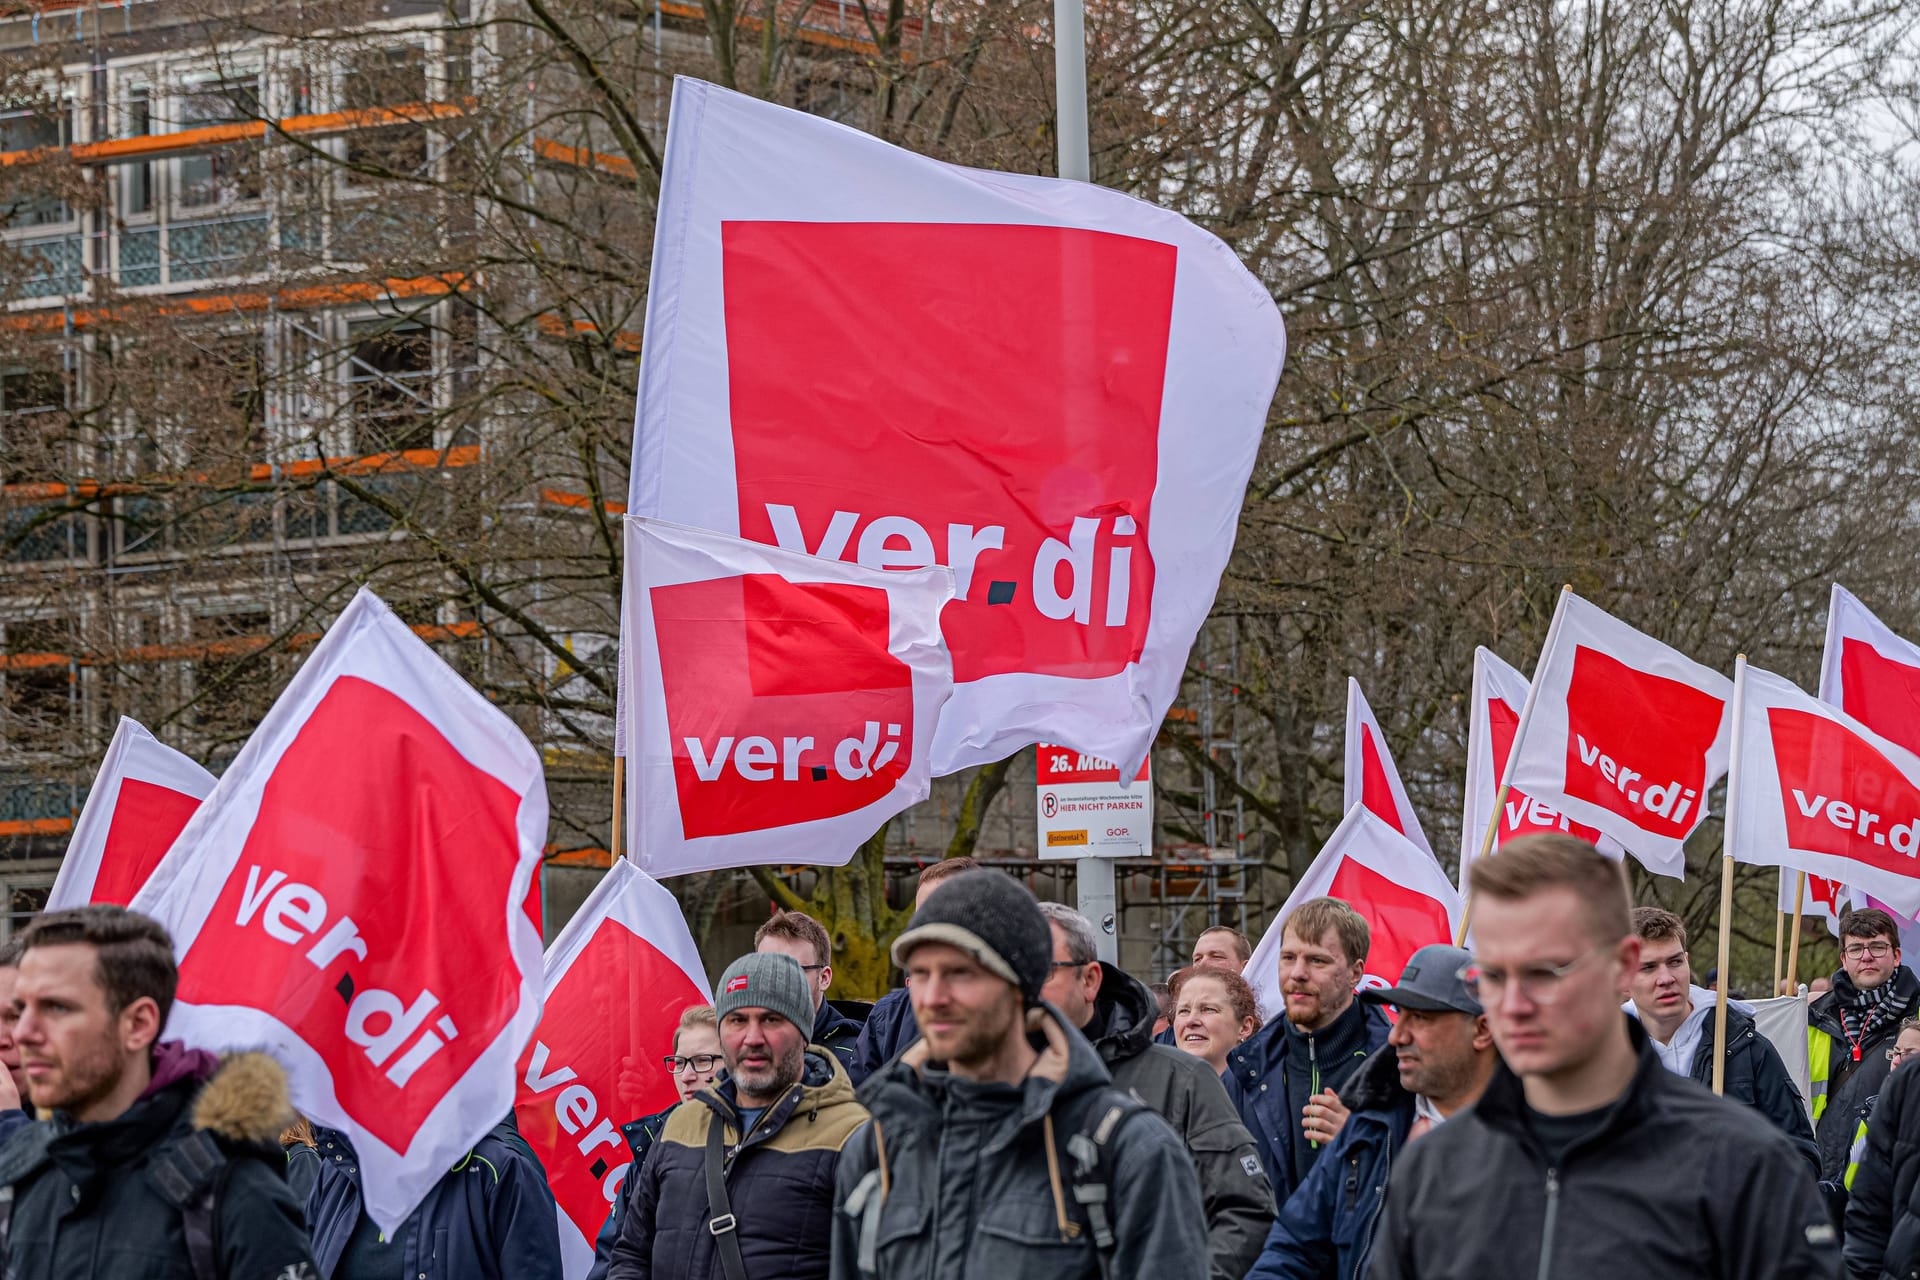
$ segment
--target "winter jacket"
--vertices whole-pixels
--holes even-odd
[[[851,1072],[857,1060],[857,1046],[870,1006],[858,1002],[824,1001],[817,1012],[815,1024],[810,1035],[810,1043],[830,1051],[843,1067]]]
[[[1304,1178],[1320,1151],[1302,1133],[1303,1110],[1308,1100],[1324,1088],[1340,1089],[1368,1056],[1384,1045],[1390,1028],[1381,1009],[1355,1000],[1330,1025],[1314,1033],[1299,1032],[1286,1017],[1277,1018],[1229,1053],[1225,1080],[1229,1094],[1256,1142],[1261,1163],[1269,1176],[1276,1202],[1283,1203]]]
[[[724,1272],[709,1225],[718,1212],[709,1206],[704,1168],[710,1127],[721,1124],[727,1154],[725,1181],[745,1269],[751,1280],[805,1280],[828,1275],[835,1170],[850,1139],[867,1118],[845,1071],[831,1055],[809,1047],[802,1078],[760,1117],[743,1144],[735,1081],[723,1078],[673,1110],[642,1166],[629,1174],[626,1207],[608,1275],[610,1280],[722,1280]]]
[[[1415,1117],[1415,1098],[1400,1082],[1397,1052],[1390,1045],[1375,1052],[1342,1090],[1341,1100],[1352,1112],[1329,1149],[1279,1211],[1258,1261],[1245,1280],[1316,1280],[1337,1275],[1338,1280],[1356,1280],[1363,1275],[1389,1181],[1390,1166],[1405,1143]]]
[[[1910,1062],[1892,1075],[1878,1097],[1846,1208],[1844,1248],[1847,1274],[1860,1280],[1879,1280],[1882,1275],[1906,1280],[1920,1273],[1920,1073]]]
[[[195,1153],[214,1156],[212,1232],[214,1269],[223,1280],[317,1280],[301,1210],[283,1183],[278,1135],[292,1114],[283,1070],[265,1055],[248,1053],[221,1059],[165,1041],[155,1051],[152,1083],[122,1115],[111,1120],[83,1124],[60,1112],[45,1122],[19,1126],[0,1154],[0,1184],[12,1192],[3,1271],[9,1280],[194,1280],[181,1209],[161,1195],[159,1171],[188,1165]]]
[[[886,993],[873,1005],[857,1038],[853,1064],[847,1069],[856,1088],[920,1039],[918,1026],[906,989],[898,988]]]
[[[1145,1106],[1113,1113],[1121,1099],[1095,1049],[1049,1005],[1028,1010],[1028,1032],[1042,1052],[1019,1085],[968,1081],[931,1062],[923,1041],[869,1080],[860,1094],[874,1115],[841,1159],[834,1199],[833,1279],[858,1280],[869,1274],[888,1280],[1088,1280],[1105,1275],[1153,1280],[1200,1280],[1208,1271],[1206,1221],[1192,1161],[1169,1125]],[[1075,1196],[1073,1144],[1088,1125],[1105,1134],[1104,1159],[1094,1159],[1095,1181],[1106,1185],[1105,1215],[1114,1236],[1103,1267],[1093,1219]]]
[[[1094,1012],[1084,1030],[1119,1089],[1133,1094],[1166,1120],[1184,1141],[1198,1177],[1207,1223],[1210,1280],[1240,1280],[1258,1255],[1275,1212],[1268,1181],[1258,1163],[1253,1138],[1241,1121],[1216,1073],[1202,1058],[1150,1042],[1156,1009],[1152,994],[1145,986],[1113,965],[1101,962],[1103,977]]]
[[[1534,1135],[1520,1079],[1502,1064],[1479,1101],[1406,1148],[1393,1172],[1368,1271],[1369,1280],[1584,1280],[1590,1277],[1685,1277],[1689,1280],[1830,1280],[1840,1273],[1837,1239],[1806,1163],[1764,1118],[1664,1069],[1639,1023],[1624,1018],[1638,1063],[1627,1088],[1589,1135],[1572,1143],[1555,1167]]]
[[[1837,1182],[1844,1177],[1857,1127],[1871,1115],[1875,1099],[1892,1069],[1884,1051],[1896,1041],[1899,1021],[1920,1011],[1920,983],[1909,968],[1901,964],[1887,981],[1896,985],[1889,998],[1895,1002],[1894,1013],[1858,1046],[1861,1056],[1856,1060],[1840,1018],[1839,989],[1849,982],[1843,970],[1833,976],[1835,988],[1811,1002],[1808,1013],[1808,1045],[1811,1103],[1823,1181]]]
[[[627,1142],[632,1155],[629,1173],[640,1168],[652,1146],[657,1140],[674,1108],[670,1107],[665,1110],[621,1126],[621,1131]],[[607,1218],[595,1242],[594,1258],[584,1280],[605,1280],[611,1264],[612,1252],[618,1238],[623,1209],[628,1198],[621,1193],[614,1201]]]
[[[539,1161],[509,1120],[501,1122],[436,1183],[392,1237],[403,1246],[403,1274],[411,1280],[562,1280],[557,1205]],[[343,1133],[315,1128],[322,1164],[306,1205],[317,1259],[329,1280],[372,1280],[340,1274],[336,1269],[364,1210],[357,1155]]]
[[[1785,1134],[1817,1173],[1820,1161],[1805,1103],[1775,1047],[1759,1032],[1753,1017],[1731,1002],[1727,1010],[1727,1059],[1723,1081],[1724,1096],[1753,1107]],[[1713,1049],[1714,1023],[1711,1018],[1690,1066],[1690,1078],[1711,1088],[1714,1058]]]

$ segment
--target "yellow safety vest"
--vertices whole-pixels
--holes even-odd
[[[1830,1034],[1819,1028],[1809,1025],[1807,1042],[1809,1070],[1809,1088],[1812,1119],[1817,1127],[1829,1100],[1828,1092],[1831,1058],[1834,1039]]]

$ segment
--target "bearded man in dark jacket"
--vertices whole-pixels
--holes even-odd
[[[116,906],[90,906],[43,915],[26,929],[14,995],[21,1014],[13,1032],[35,1102],[52,1119],[19,1129],[0,1152],[0,1184],[11,1192],[10,1211],[0,1223],[0,1259],[10,1280],[318,1280],[300,1211],[284,1181],[278,1135],[293,1118],[282,1069],[261,1054],[241,1054],[222,1062],[208,1053],[157,1040],[174,1000],[177,976],[170,937],[156,921]]]
[[[1151,1041],[1151,1031],[1157,1008],[1149,989],[1126,973],[1098,959],[1093,927],[1083,915],[1062,903],[1040,903],[1053,935],[1053,965],[1042,995],[1093,1043],[1117,1088],[1133,1094],[1169,1123],[1184,1140],[1198,1176],[1207,1217],[1210,1280],[1241,1280],[1258,1255],[1274,1214],[1273,1198],[1253,1141],[1212,1068],[1200,1057]]]

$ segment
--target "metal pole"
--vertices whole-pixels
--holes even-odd
[[[1083,0],[1054,0],[1058,174],[1063,179],[1090,181],[1090,158],[1087,123],[1086,70]],[[1110,963],[1118,962],[1117,903],[1113,862],[1096,856],[1076,859],[1078,910],[1094,924],[1099,956]]]

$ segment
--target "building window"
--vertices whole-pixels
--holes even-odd
[[[121,210],[124,217],[135,218],[153,214],[155,210],[154,164],[150,161],[115,166],[115,170],[120,186]],[[128,90],[122,137],[148,137],[153,131],[152,95],[150,87],[139,85]]]
[[[64,468],[62,454],[66,375],[59,366],[0,368],[0,477],[7,485],[54,479]]]
[[[8,877],[4,880],[8,904],[5,922],[5,938],[11,938],[46,908],[53,882],[52,875]]]
[[[273,636],[270,616],[262,610],[198,616],[193,621],[193,641],[204,647],[192,664],[195,724],[210,736],[244,738],[265,711],[274,692],[273,663],[264,646]]]
[[[177,189],[176,202],[183,209],[199,210],[216,209],[259,199],[262,191],[258,162],[259,148],[256,142],[234,142],[176,160]],[[261,118],[260,83],[258,74],[223,78],[189,78],[180,95],[178,129],[187,130],[254,121]]]
[[[58,737],[75,723],[75,672],[69,652],[73,641],[65,623],[57,618],[8,622],[5,635],[7,663],[4,680],[8,735],[15,746],[48,750],[65,745]]]
[[[68,146],[73,140],[73,111],[71,101],[55,104],[24,105],[0,108],[0,152],[31,151]],[[8,184],[13,190],[0,199],[0,217],[8,228],[24,228],[68,223],[74,218],[70,206],[56,195],[32,190],[31,180],[20,184]]]
[[[342,78],[342,108],[351,111],[365,111],[421,104],[428,101],[426,50],[417,46],[399,46],[362,53],[352,60]],[[426,127],[416,124],[396,124],[354,129],[346,135],[347,184],[364,185],[379,181],[356,171],[362,167],[398,174],[420,174],[425,169],[429,152]]]
[[[434,447],[434,377],[432,333],[424,323],[410,319],[358,322],[349,326],[349,357],[347,374],[355,453],[361,455]]]

